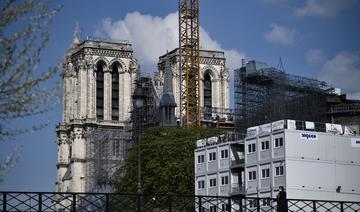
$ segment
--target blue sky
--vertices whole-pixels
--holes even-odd
[[[207,1],[202,0],[200,5],[201,11],[200,19],[201,27],[201,47],[225,51],[228,66],[231,70],[239,66],[242,58],[259,60],[276,67],[280,56],[288,73],[325,80],[332,85],[341,88],[353,98],[360,98],[360,27],[360,0],[245,0]],[[84,31],[82,35],[83,40],[86,36],[130,40],[134,45],[134,52],[140,63],[144,73],[154,73],[158,56],[177,46],[177,1],[161,0],[106,0],[102,1],[88,0],[65,0],[52,2],[52,7],[62,3],[63,8],[55,18],[54,23],[50,26],[51,36],[49,43],[42,56],[41,67],[47,67],[63,56],[66,50],[70,46],[76,22],[79,22]],[[12,124],[19,126],[24,126],[51,118],[51,125],[42,131],[20,136],[17,142],[0,143],[0,158],[1,160],[17,145],[22,147],[18,163],[5,177],[4,181],[0,185],[0,190],[54,191],[55,186],[57,149],[56,148],[55,124],[61,121],[61,106],[59,105],[51,113]]]

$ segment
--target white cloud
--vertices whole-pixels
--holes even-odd
[[[296,8],[295,13],[296,15],[301,16],[321,16],[325,17],[332,16],[336,16],[340,11],[344,10],[357,1],[355,0],[306,0],[304,5],[300,8]]]
[[[129,40],[133,45],[134,53],[141,65],[143,72],[153,72],[157,70],[156,65],[158,61],[158,57],[175,48],[178,47],[178,17],[177,12],[171,13],[164,18],[160,17],[142,14],[138,12],[133,12],[127,14],[123,20],[114,21],[109,18],[102,20],[96,32],[96,35],[107,36],[113,39]],[[206,49],[224,51],[227,59],[227,65],[231,70],[240,66],[242,58],[245,58],[245,54],[232,49],[231,50],[223,49],[219,43],[210,37],[209,33],[205,30],[201,28],[200,31],[200,36],[201,48]]]
[[[321,49],[312,49],[314,50],[310,50],[305,53],[305,58],[307,62],[311,65],[316,65],[323,64],[326,59],[326,56]]]
[[[336,87],[340,87],[342,89],[352,97],[359,97],[360,91],[360,53],[341,52],[325,62],[319,76],[320,79],[325,81]]]
[[[100,34],[104,36],[108,36],[112,39],[129,40],[133,45],[134,53],[141,64],[145,68],[150,68],[150,64],[153,69],[156,68],[156,64],[158,61],[158,57],[163,54],[168,50],[172,50],[177,44],[177,15],[173,13],[163,18],[140,14],[139,12],[135,12],[131,13],[128,13],[123,20],[114,21],[109,18],[104,19],[100,24],[99,28],[96,34]]]
[[[295,30],[282,26],[280,26],[276,24],[272,24],[271,27],[271,31],[270,31],[265,34],[265,38],[269,41],[273,43],[279,43],[283,45],[289,45],[293,43],[296,35],[297,34]]]

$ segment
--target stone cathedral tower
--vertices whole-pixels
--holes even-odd
[[[132,45],[127,42],[119,42],[90,39],[80,42],[75,38],[71,47],[67,52],[63,75],[63,104],[62,121],[56,128],[58,143],[58,154],[56,192],[87,192],[112,183],[113,179],[121,175],[120,169],[126,157],[127,150],[131,144],[131,137],[125,128],[130,120],[132,102],[131,98],[134,88],[138,68],[138,64],[133,55]]]
[[[200,86],[200,105],[202,109],[201,119],[202,121],[222,119],[228,119],[229,102],[230,98],[229,91],[229,84],[230,80],[229,71],[225,64],[226,61],[224,52],[220,51],[200,50],[200,77],[201,81]],[[158,68],[158,72],[157,72],[154,80],[158,93],[164,93],[165,81],[166,74],[165,73],[167,69],[171,69],[172,75],[172,84],[173,88],[172,91],[174,95],[176,105],[175,112],[175,116],[179,121],[180,113],[180,84],[179,61],[179,50],[177,48],[159,57]]]

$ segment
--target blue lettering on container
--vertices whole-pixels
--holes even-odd
[[[309,133],[301,133],[300,136],[301,139],[312,140],[317,140],[317,134]]]

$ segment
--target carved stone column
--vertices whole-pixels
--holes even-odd
[[[131,96],[131,78],[129,72],[126,71],[123,75],[123,104],[123,116],[124,120],[127,120],[129,117],[128,113],[131,111],[131,106],[130,102]]]
[[[71,191],[74,192],[84,192],[85,190],[85,168],[86,148],[86,144],[84,136],[84,132],[83,128],[79,126],[80,127],[74,127],[72,134],[72,141],[71,168],[72,178],[70,183]]]
[[[86,69],[87,77],[86,75],[87,92],[86,97],[87,95],[86,108],[86,117],[91,118],[95,118],[95,113],[94,115],[95,107],[96,107],[94,102],[95,96],[95,89],[94,91],[95,84],[95,80],[94,63],[90,55],[86,55],[88,56],[85,56],[86,65]]]
[[[129,62],[129,66],[128,70],[125,71],[124,78],[124,112],[124,120],[129,120],[132,108],[132,95],[135,88],[135,83],[137,76],[138,65],[135,59],[134,59]]]
[[[63,91],[62,102],[63,106],[62,119],[63,122],[68,122],[69,120],[70,110],[69,112],[70,106],[69,108],[70,100],[69,102],[70,97],[68,94],[70,90],[70,85],[71,85],[69,73],[71,71],[68,69],[72,68],[72,64],[69,58],[68,57],[68,62],[63,65],[64,72],[62,76],[63,78]]]
[[[112,85],[111,78],[111,73],[108,67],[107,66],[105,70],[104,68],[104,120],[111,120],[111,83]]]
[[[78,113],[77,112],[77,98],[78,94],[77,87],[77,74],[74,70],[74,73],[71,75],[69,80],[70,84],[70,95],[69,99],[70,103],[69,110],[70,110],[69,119],[74,119]]]
[[[58,133],[57,141],[58,147],[57,169],[57,192],[63,192],[67,189],[66,188],[63,184],[62,180],[67,170],[69,162],[69,151],[68,136],[66,132],[66,131],[59,130]]]
[[[220,86],[220,79],[218,78],[214,78],[211,80],[212,88],[212,107],[220,107],[220,103],[221,99],[220,94],[221,87]]]
[[[229,101],[230,96],[229,87],[230,77],[229,70],[226,68],[225,67],[223,74],[222,73],[223,77],[223,81],[224,97],[224,103],[223,107],[228,109],[230,105]]]
[[[77,94],[76,85],[76,75],[75,70],[73,64],[70,59],[71,58],[67,58],[67,62],[64,65],[63,82],[63,93],[62,97],[63,105],[63,122],[69,122],[71,118],[72,120],[74,117],[74,110],[76,109],[75,102]]]
[[[221,82],[221,107],[224,108],[228,108],[228,105],[226,104],[228,97],[227,99],[228,93],[228,81],[229,75],[228,70],[226,67],[225,69],[221,68],[220,76]]]
[[[119,119],[120,121],[124,121],[124,113],[125,109],[124,102],[124,84],[125,86],[124,75],[125,73],[122,67],[120,71],[119,69]]]
[[[203,107],[204,107],[204,79],[202,74],[201,73],[200,80],[200,106]]]
[[[139,68],[139,64],[138,64],[136,59],[134,57],[130,62],[129,66],[129,70],[131,81],[131,95],[134,92],[135,88],[135,83],[137,79],[139,73],[138,72]]]
[[[79,100],[79,114],[80,114],[79,118],[81,118],[81,119],[86,117],[87,99],[87,92],[88,88],[87,83],[87,73],[86,64],[84,60],[83,59],[79,59],[78,64],[79,72],[78,70],[79,89],[78,102]]]
[[[179,93],[180,87],[180,77],[178,71],[176,72],[173,72],[173,92],[176,104],[177,104],[177,107],[175,109],[175,117],[179,118],[180,116],[180,91]],[[177,69],[178,70],[178,66]]]

